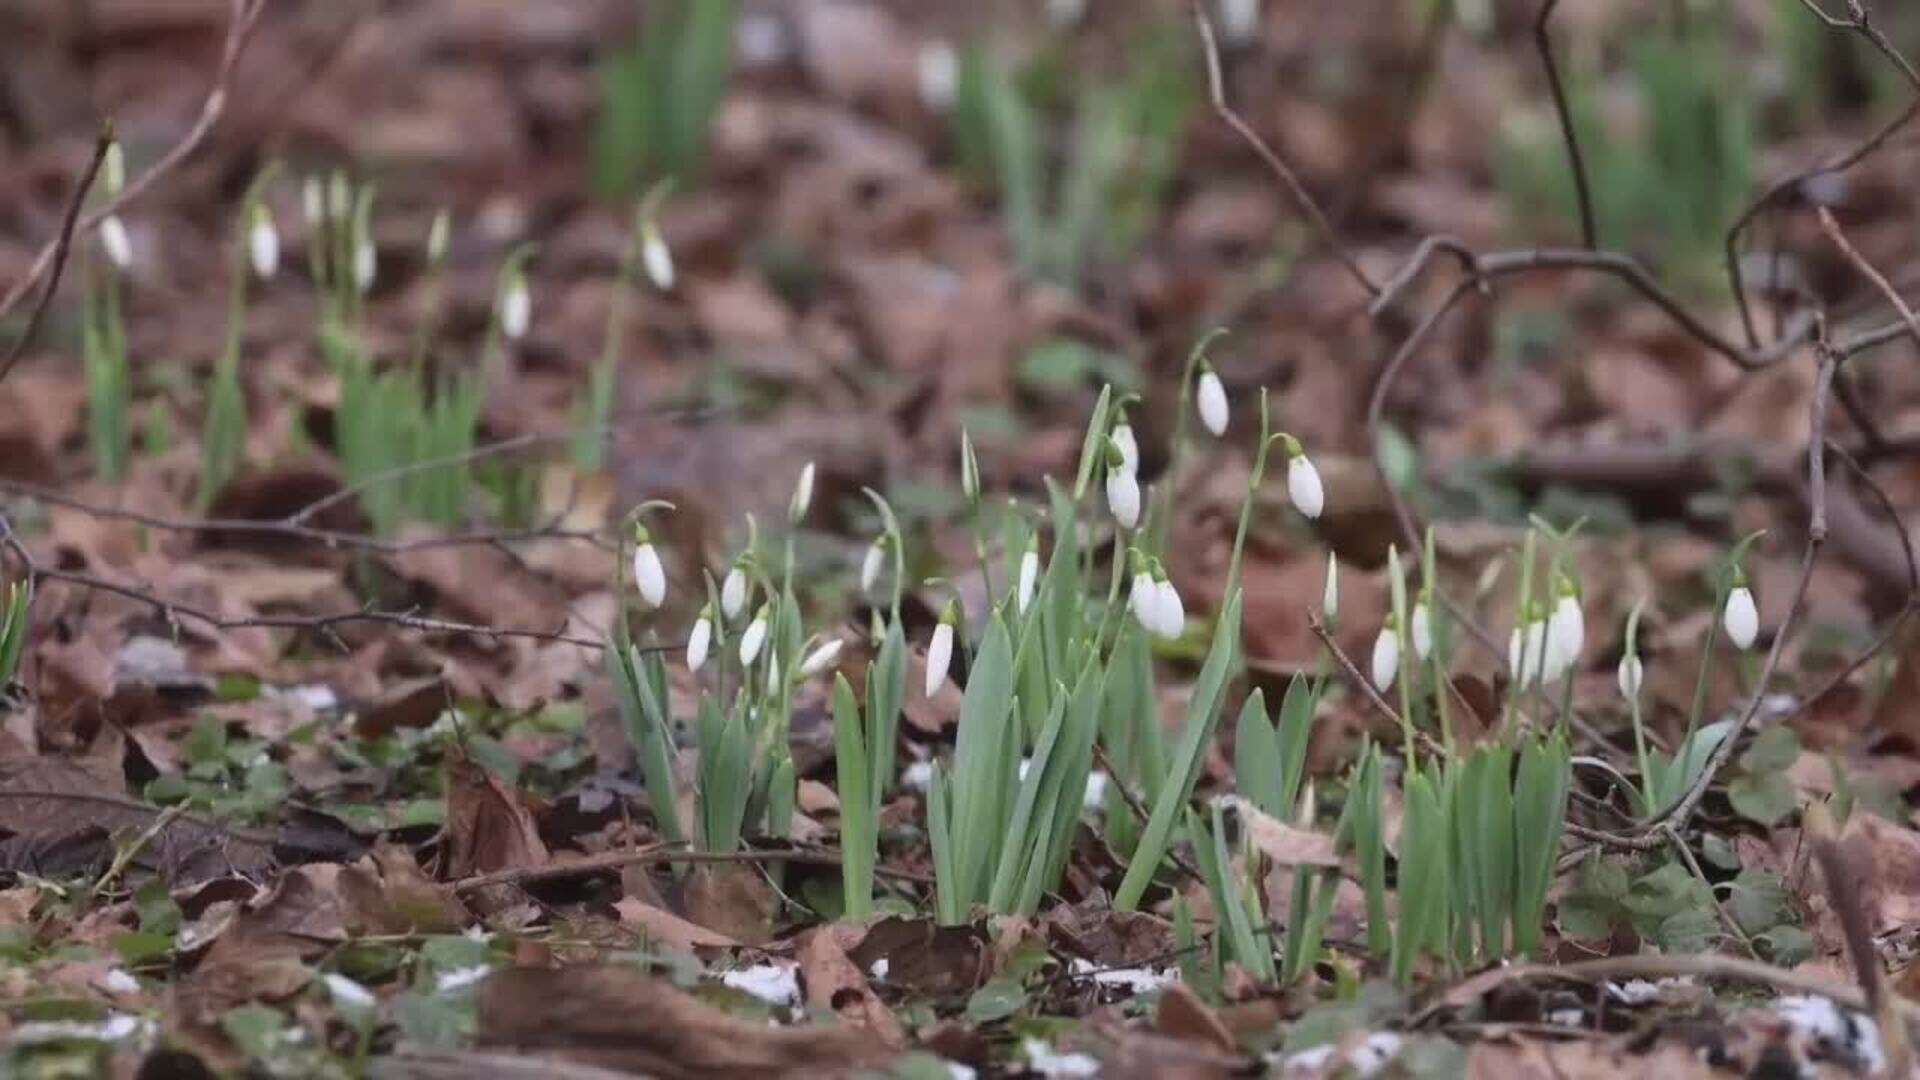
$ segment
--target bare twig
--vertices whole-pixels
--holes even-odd
[[[1129,786],[1106,752],[1098,739],[1093,742],[1094,757],[1099,765],[1107,772],[1108,782],[1119,793],[1129,810],[1144,827],[1151,817],[1150,811]],[[1180,871],[1194,881],[1206,881],[1205,876],[1176,850],[1170,847],[1167,854],[1170,859]]]
[[[193,124],[178,142],[147,169],[130,180],[118,194],[100,203],[80,218],[76,228],[64,229],[40,251],[26,273],[0,299],[0,318],[14,309],[32,286],[46,276],[72,236],[90,233],[100,222],[140,196],[194,153],[221,117],[227,105],[237,64],[266,6],[266,0],[231,0],[231,15],[214,81]]]
[[[629,866],[663,863],[757,863],[779,862],[836,867],[841,865],[841,854],[832,851],[799,848],[710,852],[691,850],[677,844],[663,843],[640,848],[540,866],[512,868],[468,877],[452,883],[453,892],[463,893],[495,885],[517,885],[583,876],[616,870]],[[933,879],[925,874],[879,866],[874,871],[881,876],[921,884],[933,884]]]
[[[1597,229],[1588,177],[1568,97],[1552,49],[1548,24],[1560,0],[1543,0],[1532,29],[1536,47],[1540,56],[1566,147],[1569,168],[1573,178],[1581,223],[1583,243],[1589,249],[1597,249]]]
[[[111,125],[105,126],[97,139],[89,161],[72,193],[52,250],[51,270],[48,282],[31,312],[26,325],[0,361],[0,382],[4,380],[36,337],[52,300],[60,284],[68,259],[79,215],[113,140]],[[0,315],[4,315],[7,307],[0,307]]]

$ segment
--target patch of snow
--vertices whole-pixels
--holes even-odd
[[[439,974],[435,982],[435,992],[441,994],[451,994],[465,989],[476,984],[486,978],[491,972],[491,966],[482,964],[450,970]]]
[[[141,985],[136,977],[123,969],[116,968],[107,972],[97,980],[96,985],[99,989],[112,994],[131,994],[139,992]]]
[[[1098,985],[1125,987],[1135,995],[1162,991],[1180,978],[1176,970],[1157,971],[1144,967],[1117,969],[1101,969],[1087,960],[1075,957],[1071,963],[1072,974],[1088,976]]]
[[[32,1022],[20,1025],[11,1032],[9,1040],[13,1045],[21,1046],[60,1042],[80,1041],[104,1043],[117,1043],[132,1036],[151,1024],[129,1014],[114,1012],[101,1021],[94,1023],[74,1021],[52,1021]]]
[[[910,764],[902,771],[901,782],[903,786],[922,792],[927,791],[930,786],[933,773],[933,766],[931,762],[922,761]]]
[[[885,980],[890,969],[890,960],[886,957],[877,958],[869,967],[869,977],[875,981]]]
[[[1379,1072],[1397,1056],[1402,1048],[1403,1041],[1399,1035],[1391,1032],[1377,1032],[1369,1035],[1363,1044],[1348,1054],[1348,1063],[1354,1075],[1362,1080]]]
[[[1031,1070],[1050,1080],[1079,1080],[1096,1076],[1101,1072],[1099,1062],[1089,1055],[1077,1052],[1059,1053],[1043,1040],[1029,1037],[1024,1042],[1023,1047]]]
[[[1775,1010],[1789,1025],[1825,1048],[1860,1064],[1867,1075],[1879,1075],[1886,1070],[1885,1056],[1877,1026],[1872,1019],[1862,1014],[1838,1008],[1830,999],[1818,996],[1786,996],[1775,1001]]]
[[[773,964],[762,964],[747,968],[726,972],[721,976],[724,984],[773,1005],[790,1006],[798,1001],[800,993],[797,977],[797,968]]]

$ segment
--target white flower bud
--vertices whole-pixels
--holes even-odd
[[[1261,0],[1219,0],[1219,11],[1223,39],[1230,44],[1241,45],[1253,40],[1259,28],[1261,13]]]
[[[876,539],[869,547],[864,556],[860,572],[860,584],[862,592],[871,592],[876,584],[884,566],[886,551],[886,540],[884,534],[880,539]]]
[[[977,457],[967,429],[963,428],[961,440],[961,482],[963,494],[970,503],[978,503],[981,493],[981,484]]]
[[[125,271],[131,268],[133,260],[133,251],[130,236],[121,219],[116,215],[109,215],[100,222],[99,229],[99,237],[102,248],[110,261],[118,270]]]
[[[751,665],[757,657],[765,641],[768,630],[768,614],[766,606],[762,605],[742,635],[739,650],[740,659],[743,666]]]
[[[703,608],[689,635],[686,651],[686,661],[689,672],[697,673],[704,664],[708,656],[711,644],[713,628],[709,609]]]
[[[1398,629],[1390,617],[1376,637],[1371,656],[1371,677],[1377,689],[1384,692],[1391,686],[1397,674],[1400,656],[1400,646]]]
[[[1159,630],[1158,608],[1160,601],[1159,593],[1150,573],[1143,569],[1133,575],[1129,593],[1129,608],[1144,629],[1151,633],[1158,634]]]
[[[1287,478],[1289,497],[1297,509],[1307,518],[1316,519],[1321,515],[1324,505],[1324,491],[1319,472],[1303,452],[1290,455]]]
[[[1329,550],[1325,583],[1323,589],[1323,617],[1329,624],[1337,619],[1339,603],[1338,570],[1337,558],[1333,552]]]
[[[1039,553],[1031,544],[1023,554],[1020,562],[1016,592],[1016,611],[1023,615],[1030,605],[1036,590],[1040,566]]]
[[[360,293],[367,294],[375,283],[377,271],[377,252],[371,237],[365,234],[356,237],[353,254],[354,258],[354,278],[356,287]]]
[[[1131,473],[1138,473],[1139,451],[1136,437],[1131,425],[1123,420],[1114,427],[1109,435],[1122,454],[1122,470]]]
[[[1431,653],[1433,642],[1431,612],[1427,603],[1423,601],[1417,603],[1411,615],[1410,635],[1412,644],[1417,660],[1425,661]]]
[[[642,258],[648,277],[660,291],[672,290],[675,280],[675,269],[670,250],[656,224],[650,220],[642,225]]]
[[[1210,366],[1203,369],[1198,379],[1196,394],[1196,406],[1203,424],[1211,434],[1217,437],[1225,435],[1229,421],[1229,403],[1223,383],[1215,371]]]
[[[262,204],[256,203],[253,208],[248,236],[248,249],[252,270],[261,281],[270,281],[277,273],[280,257],[279,235],[270,211]]]
[[[933,632],[927,651],[924,690],[924,696],[931,697],[945,684],[952,657],[954,642],[954,625],[944,616]]]
[[[310,230],[317,231],[323,224],[325,215],[324,196],[322,182],[318,175],[310,175],[305,178],[302,188],[302,207],[305,220]]]
[[[1547,631],[1550,679],[1555,679],[1576,668],[1584,645],[1584,617],[1577,597],[1571,591],[1562,593],[1548,622]]]
[[[449,211],[444,208],[437,211],[431,222],[426,242],[426,256],[429,263],[437,265],[444,261],[449,248],[451,223]]]
[[[1523,685],[1531,685],[1544,677],[1547,621],[1537,617],[1529,621],[1526,627],[1521,658],[1523,674],[1521,681]]]
[[[813,494],[815,471],[815,463],[809,460],[801,470],[789,507],[789,519],[791,523],[797,525],[804,519],[810,507]]]
[[[822,644],[806,657],[801,666],[801,675],[809,677],[818,675],[832,665],[838,658],[844,646],[844,640],[835,639]]]
[[[1169,579],[1163,578],[1156,582],[1158,631],[1162,637],[1172,639],[1180,637],[1184,631],[1186,622],[1183,602],[1176,588]]]
[[[529,328],[531,312],[531,298],[527,284],[523,276],[516,272],[506,284],[500,297],[498,315],[501,331],[509,340],[517,340],[523,337]]]
[[[781,689],[781,670],[778,652],[776,648],[770,651],[767,672],[766,689],[768,694],[775,694]]]
[[[747,580],[742,568],[735,564],[729,571],[723,582],[721,593],[722,616],[729,621],[737,618],[743,610],[747,599]]]
[[[952,45],[944,40],[926,43],[918,53],[916,67],[918,91],[921,103],[930,112],[943,113],[952,108],[957,98],[959,79],[959,59]]]
[[[1105,488],[1109,508],[1115,519],[1122,528],[1130,530],[1138,526],[1141,509],[1141,492],[1136,476],[1132,470],[1123,466],[1119,468],[1109,468],[1106,475]]]
[[[633,557],[633,570],[636,587],[643,602],[650,608],[659,608],[664,601],[667,585],[663,566],[655,546],[643,537],[637,542]]]
[[[1750,648],[1756,640],[1759,628],[1758,612],[1752,592],[1748,586],[1741,584],[1733,588],[1727,595],[1723,618],[1723,625],[1729,639],[1738,649],[1745,650]]]
[[[1636,654],[1628,654],[1622,657],[1617,669],[1617,682],[1622,695],[1631,702],[1637,700],[1640,694],[1643,681],[1643,663]]]

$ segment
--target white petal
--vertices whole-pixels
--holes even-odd
[[[1631,701],[1638,698],[1643,680],[1643,663],[1637,655],[1628,654],[1622,658],[1617,669],[1617,681],[1623,696]]]
[[[1142,570],[1132,578],[1129,595],[1129,608],[1143,627],[1150,633],[1158,633],[1158,611],[1159,595],[1150,575]]]
[[[953,624],[942,622],[936,626],[927,650],[924,692],[925,696],[931,697],[945,684],[952,656],[954,637]]]
[[[1576,666],[1584,644],[1584,620],[1578,601],[1571,595],[1563,596],[1557,604],[1548,626],[1549,653],[1553,660],[1551,677],[1555,678]]]
[[[1031,603],[1036,588],[1040,565],[1038,551],[1029,550],[1022,555],[1016,592],[1017,611],[1023,615]]]
[[[781,668],[777,649],[769,652],[769,662],[767,669],[766,689],[769,694],[777,693],[780,688]]]
[[[1427,604],[1423,602],[1416,605],[1411,616],[1410,635],[1416,658],[1424,662],[1431,654],[1432,640],[1431,613]]]
[[[1118,469],[1108,469],[1106,480],[1106,494],[1110,510],[1120,527],[1131,530],[1138,526],[1141,507],[1141,494],[1138,482],[1133,472],[1123,467]]]
[[[789,508],[789,518],[796,524],[805,517],[810,507],[813,494],[815,471],[815,462],[808,461],[800,472]]]
[[[838,659],[845,642],[837,638],[823,644],[814,650],[803,662],[800,672],[805,676],[818,675],[832,665]]]
[[[263,209],[258,214],[249,233],[249,254],[252,268],[257,276],[263,281],[272,279],[277,271],[280,255],[279,236],[270,218]]]
[[[663,567],[657,551],[651,542],[637,545],[633,558],[633,565],[635,584],[642,599],[649,608],[658,608],[664,601],[666,590],[666,580]]]
[[[1527,625],[1522,653],[1523,685],[1529,685],[1542,678],[1545,661],[1546,631],[1546,620],[1536,619]]]
[[[1327,571],[1323,593],[1323,616],[1329,622],[1334,621],[1337,617],[1339,603],[1338,572],[1337,558],[1331,550],[1328,555]]]
[[[710,621],[703,617],[696,621],[690,633],[686,653],[687,668],[691,672],[698,672],[707,659],[712,637],[712,626]]]
[[[1129,473],[1138,473],[1139,454],[1137,440],[1130,424],[1124,422],[1115,426],[1111,433],[1111,437],[1122,453],[1122,468]]]
[[[1254,38],[1259,28],[1261,13],[1261,0],[1219,0],[1220,17],[1223,40],[1233,44],[1245,44]]]
[[[747,598],[747,583],[743,571],[737,566],[731,569],[724,580],[721,591],[722,615],[729,620],[737,618],[743,609]]]
[[[864,556],[860,573],[861,591],[870,592],[874,587],[883,568],[886,551],[884,545],[876,540],[867,550]]]
[[[109,259],[116,268],[124,271],[131,267],[133,259],[133,251],[129,234],[120,218],[116,215],[110,215],[100,222],[99,236],[102,247]]]
[[[1398,634],[1389,626],[1379,632],[1374,643],[1371,659],[1371,675],[1377,689],[1384,691],[1391,686],[1397,674],[1400,650]]]
[[[944,40],[927,43],[920,51],[917,58],[917,76],[919,96],[923,106],[932,112],[946,112],[956,102],[959,79],[959,61],[953,46]]]
[[[377,252],[370,238],[363,237],[355,244],[354,257],[354,266],[355,282],[358,289],[363,294],[371,290],[376,278],[377,266]]]
[[[649,226],[645,231],[642,247],[643,262],[650,279],[659,290],[666,291],[673,289],[675,277],[675,269],[670,251],[663,237],[656,228]]]
[[[1296,455],[1289,460],[1288,471],[1288,488],[1290,499],[1301,513],[1308,518],[1319,518],[1324,506],[1324,488],[1316,468],[1305,455]]]
[[[1163,580],[1157,583],[1157,612],[1160,622],[1160,635],[1169,639],[1178,638],[1185,630],[1185,615],[1183,602],[1177,590],[1170,580]]]
[[[1724,628],[1729,638],[1737,648],[1744,650],[1750,648],[1756,640],[1759,628],[1758,611],[1749,587],[1741,586],[1731,590],[1727,597],[1723,620]]]
[[[530,293],[524,281],[516,280],[509,285],[501,299],[499,318],[502,333],[510,340],[517,340],[525,336],[530,324],[531,306]]]
[[[764,617],[756,617],[743,633],[740,646],[740,658],[743,665],[751,665],[757,657],[767,635],[767,624]]]
[[[1204,426],[1216,437],[1224,435],[1227,429],[1229,420],[1229,403],[1223,384],[1218,375],[1210,369],[1202,373],[1199,379],[1196,396],[1197,409]]]
[[[376,1006],[378,1001],[374,994],[355,980],[337,973],[328,973],[323,978],[326,986],[336,1006],[356,1011],[364,1011]]]
[[[1522,662],[1523,658],[1524,629],[1517,625],[1510,633],[1507,649],[1507,665],[1517,680],[1521,677],[1523,672]]]

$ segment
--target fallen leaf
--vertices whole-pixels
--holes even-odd
[[[779,901],[758,867],[743,862],[696,865],[687,877],[682,904],[690,917],[703,926],[747,944],[762,944],[772,937],[772,919]]]
[[[864,973],[848,956],[843,939],[849,932],[858,936],[858,928],[841,925],[828,925],[814,928],[802,938],[798,951],[798,960],[808,1006],[813,1010],[834,1011],[850,1024],[865,1029],[889,1049],[900,1050],[907,1045],[906,1035],[898,1019],[873,992]]]
[[[614,904],[622,925],[638,930],[649,940],[688,953],[697,947],[726,948],[740,946],[740,942],[726,935],[699,925],[634,896],[626,896]]]
[[[368,856],[340,871],[338,884],[349,926],[358,933],[448,933],[460,931],[472,918],[447,889],[429,880],[409,851],[396,845],[381,843]]]

